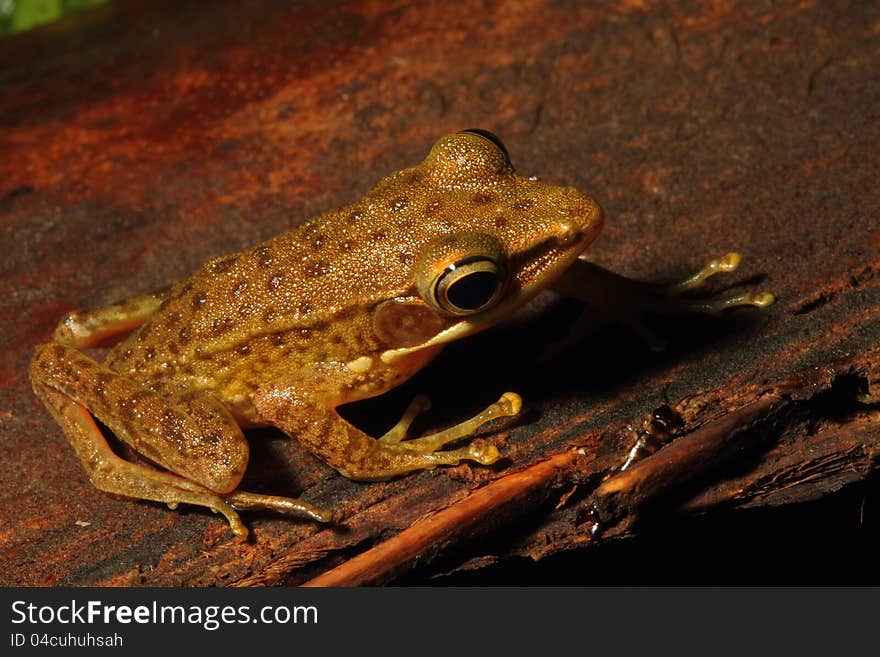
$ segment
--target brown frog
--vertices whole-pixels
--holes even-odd
[[[249,449],[241,428],[271,425],[294,437],[348,478],[370,482],[468,459],[487,466],[500,458],[496,446],[475,444],[444,450],[492,419],[519,413],[520,397],[509,392],[472,419],[435,434],[407,440],[407,430],[414,416],[428,406],[418,397],[393,429],[376,440],[342,419],[334,409],[343,404],[379,395],[405,381],[437,355],[445,344],[493,326],[547,287],[580,297],[610,314],[626,315],[635,325],[642,310],[715,312],[734,305],[764,306],[773,301],[769,293],[737,294],[703,301],[680,296],[715,272],[734,269],[739,257],[730,253],[677,286],[661,288],[624,279],[578,258],[602,227],[602,212],[595,200],[573,188],[550,185],[516,175],[502,142],[484,130],[468,130],[440,138],[420,165],[388,175],[356,203],[325,213],[282,235],[239,253],[210,260],[191,277],[160,291],[95,310],[70,314],[59,323],[51,343],[38,346],[29,368],[34,389],[66,433],[96,488],[139,499],[202,505],[225,515],[237,536],[248,534],[236,510],[269,508],[328,522],[331,514],[299,500],[236,490],[248,464]],[[116,436],[162,469],[125,461],[111,451],[94,418],[109,427]],[[111,342],[126,333],[101,364],[79,350]]]

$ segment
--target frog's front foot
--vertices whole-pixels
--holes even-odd
[[[649,315],[675,316],[691,313],[717,315],[728,309],[744,306],[763,308],[775,302],[774,294],[766,291],[732,291],[704,297],[698,297],[688,294],[699,289],[711,276],[736,270],[742,260],[740,254],[731,252],[710,262],[694,274],[672,285],[659,285],[630,279],[581,259],[577,260],[554,285],[554,289],[562,295],[579,299],[587,304],[589,310],[583,314],[564,343],[574,342],[574,336],[584,334],[610,323],[618,323],[627,326],[643,339],[653,351],[665,349],[665,341],[646,324],[645,317]]]
[[[254,397],[255,407],[265,420],[297,438],[308,448],[346,477],[360,481],[380,481],[418,470],[432,469],[441,465],[456,465],[465,460],[473,461],[483,465],[490,465],[500,458],[499,450],[493,445],[479,442],[455,449],[443,450],[446,445],[473,435],[479,427],[495,419],[518,415],[522,404],[519,394],[508,392],[472,418],[445,430],[419,438],[407,439],[407,431],[414,418],[429,407],[427,399],[419,395],[409,406],[398,423],[382,437],[375,439],[348,423],[336,414],[324,409],[323,420],[316,423],[313,418],[323,410],[294,388],[267,388]]]
[[[430,401],[422,395],[417,396],[407,409],[399,422],[388,432],[378,439],[380,443],[390,446],[394,445],[399,450],[418,453],[422,468],[430,468],[436,465],[453,465],[462,460],[471,460],[484,465],[491,465],[500,458],[500,452],[494,445],[472,444],[456,450],[440,451],[446,445],[472,435],[483,425],[495,419],[519,415],[522,405],[522,399],[517,393],[506,392],[498,400],[471,418],[445,430],[421,438],[406,439],[406,432],[415,417],[430,408]],[[400,468],[391,468],[386,476],[394,476],[411,470],[410,464],[402,462]]]
[[[678,299],[678,303],[683,310],[714,315],[719,315],[726,309],[744,306],[752,306],[760,308],[767,307],[775,301],[775,296],[768,291],[756,291],[736,292],[716,295],[702,299],[692,298],[681,296],[687,292],[698,289],[711,277],[720,273],[732,272],[738,268],[742,258],[738,252],[730,252],[719,258],[714,259],[693,275],[666,287],[667,293]]]

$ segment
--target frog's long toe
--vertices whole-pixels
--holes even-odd
[[[727,273],[735,271],[741,263],[742,257],[738,252],[729,252],[721,257],[712,260],[696,273],[691,276],[668,287],[669,292],[678,294],[701,287],[711,277],[720,273]]]
[[[417,416],[425,412],[431,408],[431,403],[428,397],[424,395],[417,395],[411,402],[398,422],[389,431],[378,439],[380,442],[388,444],[396,444],[405,439],[408,429]]]
[[[677,283],[667,287],[667,292],[677,299],[682,309],[686,311],[714,315],[718,315],[728,309],[737,307],[750,306],[761,308],[768,306],[775,301],[775,296],[768,291],[734,292],[712,296],[705,298],[692,298],[682,297],[683,293],[700,288],[711,277],[717,274],[735,271],[741,263],[742,257],[738,252],[729,252],[723,256],[713,260],[693,275]]]
[[[506,392],[495,402],[473,417],[459,424],[434,434],[402,443],[401,447],[424,453],[432,453],[446,445],[460,439],[471,435],[481,426],[495,419],[518,415],[522,406],[522,399],[518,394],[511,392]],[[465,449],[462,458],[467,458],[479,461],[487,456],[475,457]]]
[[[334,517],[332,511],[320,508],[299,499],[265,494],[259,494],[242,491],[236,491],[223,497],[235,508],[241,510],[269,509],[283,514],[307,518],[322,523],[330,523]]]

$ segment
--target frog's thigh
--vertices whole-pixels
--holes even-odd
[[[306,388],[303,375],[309,375],[301,370],[299,383],[261,389],[252,400],[261,417],[299,441],[346,477],[363,481],[378,481],[416,470],[431,469],[439,465],[454,465],[463,460],[471,460],[484,464],[492,464],[500,455],[494,446],[471,445],[460,449],[444,451],[432,451],[448,442],[468,434],[464,431],[433,441],[423,439],[419,445],[411,441],[397,444],[379,441],[340,418],[334,407],[338,400],[330,398],[321,403]],[[472,429],[480,423],[468,423],[468,429]],[[492,418],[484,417],[483,422]]]
[[[150,315],[155,312],[167,296],[168,290],[164,289],[147,294],[135,296],[114,304],[98,308],[71,312],[60,321],[53,334],[53,341],[78,348],[86,348],[109,343],[120,336],[132,331],[145,322]]]
[[[35,391],[62,427],[96,487],[120,495],[175,504],[181,502],[206,506],[225,515],[236,533],[246,532],[231,507],[215,494],[233,490],[241,479],[248,460],[247,443],[234,421],[219,403],[202,399],[187,400],[164,397],[145,389],[136,382],[110,370],[72,348],[57,344],[39,346],[31,363],[30,372]],[[114,454],[92,419],[92,415],[101,420],[122,440],[144,455],[178,475],[127,462]]]

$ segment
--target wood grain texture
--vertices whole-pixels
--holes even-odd
[[[874,3],[788,1],[773,3],[684,2],[671,7],[616,2],[342,3],[220,2],[207,11],[198,2],[119,0],[111,5],[0,42],[0,461],[0,583],[11,585],[251,585],[304,583],[387,541],[399,541],[445,512],[468,528],[434,545],[422,537],[407,557],[347,583],[385,582],[415,566],[429,573],[436,557],[484,555],[475,539],[503,531],[514,537],[493,556],[542,556],[638,533],[643,523],[693,511],[804,501],[868,477],[880,454],[880,169],[880,8]],[[759,282],[779,297],[767,312],[657,323],[671,345],[656,355],[623,331],[606,331],[547,361],[540,357],[549,342],[560,337],[578,309],[556,301],[503,327],[454,346],[397,392],[345,409],[349,416],[374,434],[385,430],[417,391],[435,402],[422,430],[459,421],[509,389],[523,394],[525,415],[489,429],[506,436],[505,459],[492,469],[464,465],[370,485],[348,482],[290,440],[272,431],[254,432],[247,488],[302,497],[339,510],[344,524],[327,530],[262,513],[245,516],[256,538],[236,543],[221,518],[191,507],[173,512],[159,505],[113,498],[92,489],[63,436],[30,390],[25,368],[35,345],[47,339],[61,314],[166,286],[208,259],[267,238],[323,210],[354,200],[384,174],[419,161],[438,136],[472,126],[501,135],[519,172],[586,190],[602,203],[609,221],[589,253],[597,263],[627,275],[669,281],[734,248],[746,261],[731,282]],[[504,513],[476,515],[472,496],[551,459],[565,462],[540,486],[507,500]],[[612,478],[640,431],[658,408],[666,408],[680,423],[667,445],[616,479]],[[707,462],[693,455],[715,450],[706,440],[728,447]]]

